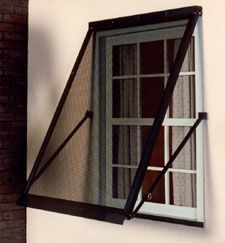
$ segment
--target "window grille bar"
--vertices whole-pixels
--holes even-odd
[[[148,139],[147,144],[143,152],[137,171],[130,189],[129,193],[124,209],[124,214],[128,219],[132,217],[132,212],[136,202],[140,188],[141,188],[148,165],[148,161],[149,161],[152,155],[159,133],[161,127],[172,95],[184,60],[185,56],[195,28],[198,18],[201,13],[197,11],[192,13],[194,14],[190,17],[181,42],[175,61],[166,86],[165,91],[155,117],[153,125]]]
[[[134,217],[138,212],[141,207],[144,203],[145,201],[152,193],[158,184],[160,180],[161,180],[168,170],[183,148],[191,136],[198,126],[202,120],[207,119],[207,113],[203,112],[202,112],[198,114],[200,115],[199,116],[197,120],[193,126],[191,128],[180,144],[167,163],[163,168],[160,173],[154,181],[150,187],[147,192],[144,196],[141,201],[136,207],[132,214],[132,217]]]

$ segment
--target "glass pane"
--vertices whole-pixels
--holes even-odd
[[[163,95],[164,89],[164,78],[154,77],[156,78],[142,78],[141,81],[141,117],[144,118],[154,118],[156,114],[158,108]]]
[[[167,65],[168,63],[167,70],[170,71],[171,71],[173,65],[182,39],[180,38],[178,39],[171,39],[167,40]],[[195,69],[194,54],[194,37],[192,37],[190,44],[182,66],[181,71],[182,72],[194,71]]]
[[[163,40],[158,40],[160,41],[154,41],[150,42],[140,43],[140,73],[143,74],[153,74],[164,73],[164,44]]]
[[[165,203],[165,189],[164,176],[159,182],[154,190],[152,194],[151,202],[160,203]],[[144,179],[142,187],[142,195],[144,196],[147,192],[150,187],[159,174],[161,172],[157,171],[149,170],[151,171],[147,171],[147,172]],[[145,201],[149,201],[148,199]]]
[[[195,170],[196,168],[196,136],[194,132],[175,160],[172,165],[173,168],[182,169]],[[169,127],[169,144],[170,144],[169,148],[170,156],[171,156],[180,144],[190,129],[190,127],[175,126],[173,127]]]
[[[113,64],[112,62],[113,70],[113,76],[132,75],[133,75],[137,73],[137,45],[135,44],[128,44],[124,45],[119,45],[113,46]]]
[[[149,166],[155,166],[160,167],[164,166],[164,127],[161,127],[160,133],[155,146],[151,159],[148,163]],[[142,126],[141,129],[142,150],[142,152],[144,151],[147,141],[148,138],[151,130],[151,126]]]
[[[113,157],[113,164],[128,165],[137,165],[138,157],[138,144],[137,146],[138,127],[136,126],[113,126],[113,145],[112,149]]]
[[[178,206],[192,207],[196,208],[196,174],[187,173],[171,172],[170,173],[170,204]]]
[[[176,86],[173,93],[172,100],[170,103],[169,110],[169,117],[174,118],[195,118],[195,81],[194,76],[180,76],[178,80],[177,81]]]
[[[112,189],[112,197],[115,198],[126,199],[128,195],[130,188],[131,185],[133,181],[133,179],[136,173],[136,169],[121,168],[117,167],[119,168],[114,167],[113,169],[113,173],[112,178],[113,178]]]
[[[137,80],[135,79],[125,79],[121,80],[113,80],[113,118],[131,118],[138,117],[138,97]]]

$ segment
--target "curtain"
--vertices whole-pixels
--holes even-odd
[[[172,110],[171,114],[173,118],[191,118],[195,117],[194,80],[194,76],[180,76],[178,80],[173,94],[171,111]],[[172,190],[173,204],[176,205],[190,207],[196,207],[196,181],[195,174],[185,173],[172,173],[172,184],[173,188]],[[195,142],[195,136],[192,136],[180,153],[178,157],[173,164],[173,168],[188,169],[195,169],[196,165]],[[189,130],[189,127],[171,127],[170,130],[172,153],[174,152]],[[190,45],[185,59],[182,67],[182,71],[193,71],[194,61],[193,40]],[[174,50],[176,53],[177,46],[179,43],[175,41],[175,46]]]
[[[114,139],[113,146],[117,148],[115,152],[114,148],[114,163],[118,163],[122,166],[119,168],[114,168],[114,197],[121,198],[126,198],[129,192],[130,186],[132,182],[133,178],[135,174],[135,169],[123,168],[123,165],[137,165],[137,126],[119,125],[114,130],[114,136],[116,136],[116,139]],[[137,79],[121,79],[119,80],[114,80],[114,82],[118,82],[118,87],[114,96],[115,98],[119,99],[119,105],[116,112],[119,118],[130,118],[138,116],[137,95],[138,90],[137,85]],[[136,58],[136,45],[120,45],[117,53],[119,65],[118,66],[118,71],[119,75],[128,75],[136,73]],[[116,102],[115,100],[112,102]]]

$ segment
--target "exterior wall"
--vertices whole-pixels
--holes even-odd
[[[205,219],[206,223],[204,229],[158,222],[136,219],[129,221],[125,221],[124,225],[120,226],[107,223],[32,209],[28,209],[28,225],[27,234],[29,243],[50,242],[58,243],[87,242],[101,243],[106,242],[127,242],[131,243],[138,242],[163,242],[172,243],[176,242],[221,243],[225,242],[225,233],[224,229],[225,222],[224,211],[225,197],[224,193],[225,178],[224,173],[225,169],[224,156],[225,132],[225,114],[224,110],[225,98],[224,92],[225,86],[223,79],[225,72],[224,64],[225,56],[224,37],[225,39],[224,27],[225,17],[224,12],[225,4],[224,0],[185,0],[151,1],[141,0],[127,1],[111,0],[107,1],[99,0],[94,1],[68,0],[64,1],[56,0],[52,1],[36,0],[30,2],[29,37],[29,67],[28,72],[29,84],[28,107],[28,173],[36,156],[72,67],[88,27],[88,22],[102,19],[188,6],[199,5],[203,7],[203,35],[204,89],[205,111],[209,112],[209,119],[205,128]]]
[[[26,177],[26,131],[27,75],[27,35],[28,25],[27,21],[28,17],[28,0],[1,0],[0,5],[0,243],[26,243],[26,209],[16,206],[16,201],[24,185]]]

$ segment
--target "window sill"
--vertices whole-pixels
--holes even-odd
[[[46,197],[33,195],[29,194],[27,198],[27,204],[22,206],[27,206],[31,208],[39,209],[65,214],[81,217],[98,220],[113,223],[122,225],[124,221],[124,217],[123,210],[121,209],[114,208],[97,205],[90,204],[78,202],[74,202],[66,200],[50,198]],[[160,216],[143,214],[140,213],[135,216],[141,219],[146,219],[154,221],[158,221],[195,227],[204,228],[204,223],[195,221],[165,217]]]

